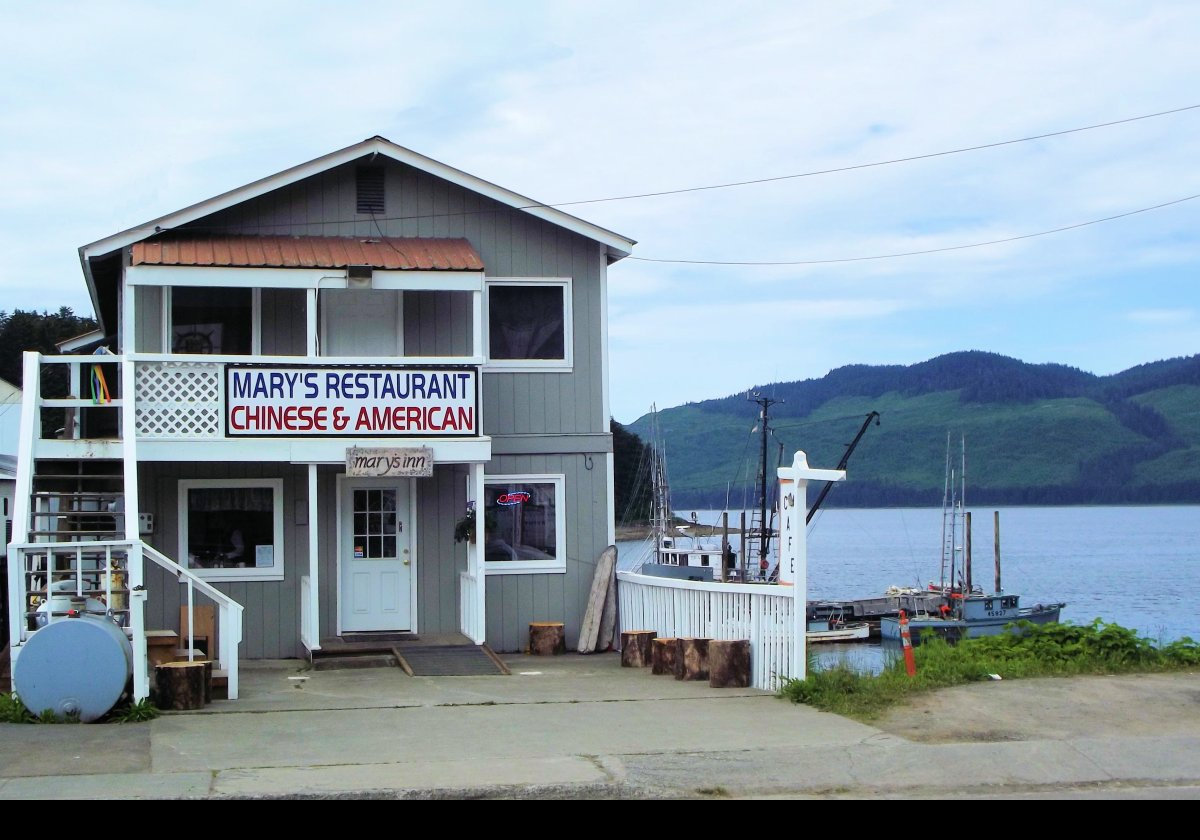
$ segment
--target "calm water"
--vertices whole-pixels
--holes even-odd
[[[1149,506],[1145,507],[1050,507],[1000,508],[1002,582],[1004,590],[1021,595],[1023,604],[1065,601],[1062,620],[1085,624],[1097,617],[1135,629],[1152,639],[1168,641],[1186,635],[1200,639],[1200,506]],[[940,575],[941,509],[826,510],[820,514],[809,530],[808,599],[845,599],[880,595],[890,585],[923,586]],[[990,591],[993,578],[993,520],[991,508],[973,510],[974,581]],[[839,646],[827,656],[844,656],[871,668],[879,658],[878,650],[854,650],[865,646]],[[621,544],[621,568],[634,562],[637,543]],[[700,523],[719,522],[719,511],[697,511]]]

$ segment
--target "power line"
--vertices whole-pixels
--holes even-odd
[[[785,175],[668,190],[533,206],[538,207],[559,207],[664,196],[685,193],[722,189],[845,172],[928,159],[1000,147],[1087,131],[1179,113],[1200,108],[1200,104],[1080,127],[984,144],[873,162]]]
[[[522,210],[549,209],[665,196],[724,189],[847,172],[979,151],[1111,127],[1200,109],[1200,103],[1152,113],[1057,131],[952,149],[837,167],[776,176],[672,189],[552,203],[537,202],[513,207],[505,205],[493,207],[396,216],[371,217],[375,222],[410,221],[467,216],[505,211],[511,209]],[[360,218],[322,220],[303,224],[312,225],[347,224],[366,221]],[[222,230],[242,225],[200,225],[188,226],[186,230]],[[256,228],[296,227],[296,222],[257,223]]]
[[[796,266],[844,263],[898,258],[939,253],[983,247],[1040,237],[1116,220],[1182,203],[1200,198],[1199,193],[1159,204],[1101,218],[1032,233],[986,241],[938,248],[865,256],[810,260],[774,260],[770,261],[675,259],[630,256],[625,259],[656,263],[731,266]]]

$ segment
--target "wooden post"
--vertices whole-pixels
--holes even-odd
[[[710,686],[718,688],[725,687],[749,687],[751,675],[750,660],[750,640],[712,640],[708,646],[708,665]]]
[[[722,517],[722,539],[720,565],[720,581],[724,583],[728,581],[728,573],[726,565],[726,558],[728,554],[729,545],[728,536],[728,512],[723,510]]]
[[[676,638],[655,638],[652,643],[652,673],[656,675],[673,675],[676,656]]]
[[[972,587],[972,512],[965,512],[965,549],[964,572],[965,577],[964,596],[969,595]]]
[[[747,579],[746,575],[747,571],[746,562],[747,549],[746,530],[746,520],[745,511],[740,511],[740,572],[739,583],[746,583]]]
[[[540,656],[557,655],[565,653],[565,630],[563,622],[531,622],[529,626],[529,646],[530,654]]]
[[[655,631],[643,630],[621,632],[621,667],[649,667],[652,663],[652,644],[656,635]]]
[[[678,638],[676,642],[676,659],[674,665],[674,675],[677,680],[690,681],[709,680],[708,649],[710,640],[705,638]]]
[[[998,510],[994,512],[994,591],[997,595],[1002,592],[1001,583],[1000,537],[1000,515]]]
[[[211,673],[211,662],[188,661],[164,663],[155,668],[155,679],[158,696],[157,704],[160,708],[174,710],[190,710],[203,708],[206,694],[210,694],[211,688],[206,692],[204,680],[206,673]]]

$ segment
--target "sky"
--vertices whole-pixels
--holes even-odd
[[[0,197],[0,310],[71,308],[90,315],[77,247],[376,134],[541,202],[567,202],[764,178],[877,162],[1059,131],[1200,104],[1200,3],[1186,2],[756,3],[387,2],[19,3],[0,0]],[[845,364],[912,364],[949,351],[976,349],[1107,374],[1153,360],[1200,352],[1200,199],[1114,221],[1016,242],[919,256],[799,266],[719,266],[622,260],[609,269],[612,412],[627,423],[649,410],[735,393],[756,385],[816,377]],[[839,260],[984,242],[1067,226],[1200,194],[1199,109],[1096,130],[930,159],[746,186],[563,208],[638,241],[636,258],[722,261]]]

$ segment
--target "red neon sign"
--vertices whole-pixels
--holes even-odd
[[[524,503],[529,501],[531,497],[528,492],[514,492],[500,495],[496,500],[496,504],[509,506]]]

